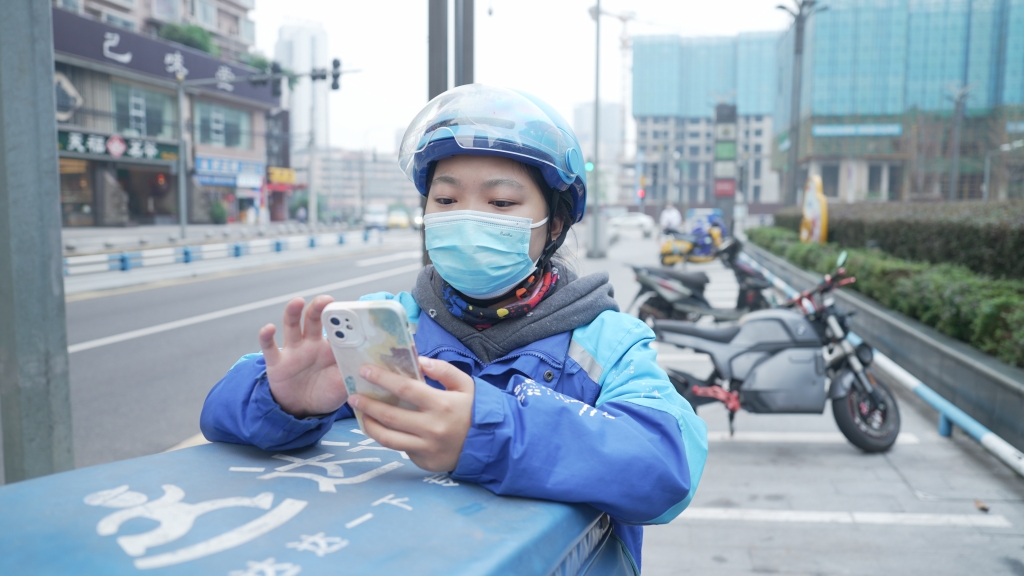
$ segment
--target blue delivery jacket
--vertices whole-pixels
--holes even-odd
[[[478,483],[494,493],[592,505],[612,517],[614,532],[631,555],[639,574],[643,524],[669,523],[691,502],[703,470],[708,448],[706,426],[670,383],[650,345],[655,336],[649,327],[634,317],[608,309],[587,325],[530,343],[486,364],[420,309],[410,294],[402,292],[396,297],[406,307],[411,322],[418,325],[414,339],[420,355],[450,362],[476,380],[473,420],[452,478]],[[284,412],[271,396],[262,353],[244,356],[210,392],[201,415],[201,429],[208,440],[254,445],[267,450],[287,450],[315,444],[331,427],[334,421],[354,415],[347,404],[329,416],[298,419]],[[368,298],[396,298],[383,292]]]

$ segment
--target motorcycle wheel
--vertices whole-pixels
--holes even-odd
[[[832,403],[833,415],[840,430],[850,442],[865,452],[874,453],[887,451],[895,442],[899,432],[901,423],[899,411],[895,397],[886,385],[879,383],[870,370],[866,368],[865,373],[884,400],[887,408],[884,412],[877,410],[869,410],[867,398],[858,391],[856,387],[852,388],[847,396],[833,399]]]

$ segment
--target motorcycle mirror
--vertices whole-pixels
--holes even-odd
[[[836,267],[839,268],[843,267],[847,260],[847,255],[848,257],[847,251],[843,250],[838,257]]]

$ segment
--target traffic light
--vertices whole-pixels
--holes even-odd
[[[332,90],[338,90],[340,87],[341,67],[341,63],[340,59],[336,58],[332,60],[332,69],[331,74],[332,78],[332,82],[331,86]]]
[[[640,188],[637,192],[637,198],[641,200],[643,200],[644,199],[646,194],[644,189]]]
[[[282,94],[282,83],[285,79],[282,77],[275,77],[270,79],[271,85],[272,95],[279,98]],[[281,66],[277,62],[273,62],[271,68],[271,75],[277,75],[281,74],[282,70]]]
[[[588,172],[592,172],[594,169],[594,163],[589,161],[585,163],[585,171]]]

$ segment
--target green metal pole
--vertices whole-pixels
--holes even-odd
[[[54,60],[51,3],[34,0],[12,0],[4,2],[4,14],[0,21],[0,430],[2,434],[4,480],[9,483],[74,468],[61,242],[61,227],[54,83]]]

